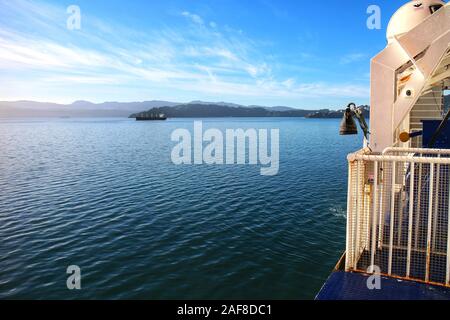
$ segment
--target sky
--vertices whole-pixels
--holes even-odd
[[[0,0],[0,101],[26,100],[65,103],[81,100],[96,102],[165,100],[176,102],[187,102],[197,100],[216,102],[223,101],[249,105],[282,106],[313,109],[342,107],[353,101],[359,104],[369,104],[370,72],[370,59],[386,46],[386,28],[392,14],[407,1],[403,0],[338,0],[307,1],[303,0],[85,0],[56,1]],[[381,10],[381,30],[367,29],[368,5],[378,5]],[[66,8],[75,4],[80,10],[80,29],[67,28],[67,20],[72,17]]]

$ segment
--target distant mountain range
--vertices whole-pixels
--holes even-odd
[[[309,110],[305,110],[282,107],[275,107],[269,108],[265,107],[253,106],[248,107],[244,106],[219,104],[210,104],[190,103],[170,107],[168,106],[153,108],[147,111],[132,114],[129,118],[135,118],[139,116],[145,116],[148,114],[164,114],[170,118],[196,118],[245,117],[305,117],[314,111]]]
[[[46,117],[128,117],[132,118],[147,113],[163,113],[167,116],[176,118],[205,117],[295,117],[318,118],[340,118],[344,115],[344,110],[338,110],[336,111],[327,109],[319,110],[306,110],[282,106],[268,107],[251,105],[247,106],[237,104],[222,102],[211,102],[195,101],[185,104],[174,102],[156,100],[140,102],[106,102],[97,104],[87,101],[80,100],[70,104],[62,104],[28,101],[0,102],[0,118]],[[446,109],[450,108],[450,95],[445,95],[444,102]],[[369,106],[362,106],[364,110],[364,114],[368,119],[370,110]]]
[[[0,102],[0,118],[21,117],[127,117],[132,113],[157,107],[166,106],[177,106],[179,103],[164,101],[156,101],[134,102],[127,103],[117,102],[106,102],[98,104],[92,103],[88,101],[78,101],[67,105],[63,104],[36,102],[32,101],[18,101],[14,102]]]
[[[211,102],[195,101],[185,104],[166,101],[157,101],[131,102],[127,103],[117,102],[106,102],[97,104],[87,101],[80,100],[70,104],[63,104],[27,101],[5,102],[0,102],[0,118],[37,117],[130,117],[135,117],[140,114],[145,110],[150,113],[163,113],[170,117],[179,117],[183,118],[192,117],[305,117],[318,113],[326,115],[329,110],[305,110],[282,106],[269,107],[257,106],[245,106],[231,103],[221,102]]]

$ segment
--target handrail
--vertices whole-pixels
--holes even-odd
[[[396,152],[410,153],[419,154],[446,154],[450,155],[450,149],[438,149],[418,148],[405,148],[387,147],[382,153],[382,155],[386,155],[387,153]]]
[[[439,164],[450,165],[450,158],[439,158],[425,157],[403,156],[397,156],[375,155],[352,154],[348,156],[348,161],[351,162],[357,161],[361,161],[396,162],[420,163]]]
[[[450,149],[437,149],[415,148],[405,148],[389,147],[384,150],[381,154],[374,154],[370,153],[367,149],[363,149],[356,152],[357,153],[350,154],[347,158],[349,162],[352,162],[360,160],[369,161],[380,161],[391,162],[400,161],[414,163],[448,164],[450,164],[450,158],[445,157],[443,158],[440,157],[436,158],[423,156],[426,155],[450,155]],[[389,155],[389,153],[393,153],[395,152],[408,154],[406,155]]]

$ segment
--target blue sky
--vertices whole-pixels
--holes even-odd
[[[390,16],[407,1],[348,1],[326,0],[320,1],[288,0],[140,0],[90,0],[46,1],[0,0],[0,100],[31,100],[70,103],[76,100],[88,100],[92,102],[162,100],[185,102],[194,100],[234,102],[249,105],[283,105],[301,108],[338,108],[352,101],[363,104],[369,102],[369,86],[370,58],[386,46],[385,33]],[[367,9],[370,4],[380,5],[382,12],[382,30],[370,30],[366,27]],[[68,5],[78,5],[81,10],[81,30],[69,30],[66,26]]]

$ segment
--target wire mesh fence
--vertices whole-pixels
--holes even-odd
[[[349,180],[346,270],[372,273],[377,270],[386,275],[444,285],[450,285],[450,240],[449,236],[450,180],[450,150],[406,149],[392,149],[382,155],[357,154],[350,157]]]

